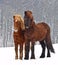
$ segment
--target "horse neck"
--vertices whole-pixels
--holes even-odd
[[[22,33],[20,32],[22,31],[20,27],[18,30],[18,33]]]
[[[31,25],[34,29],[35,25],[35,22],[33,21],[32,20]]]

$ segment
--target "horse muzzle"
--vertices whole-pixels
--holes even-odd
[[[28,29],[30,27],[27,26],[24,28]]]

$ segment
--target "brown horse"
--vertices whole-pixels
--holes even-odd
[[[25,28],[24,23],[24,21],[20,15],[15,15],[13,16],[14,24],[14,31],[13,35],[15,48],[15,59],[18,59],[18,46],[20,45],[20,57],[19,58],[22,59],[23,55],[23,46],[25,39],[24,41],[24,36],[22,32],[22,30],[26,29]]]
[[[40,57],[42,58],[45,57],[45,45],[46,45],[48,52],[47,53],[47,57],[50,57],[50,51],[54,53],[54,51],[51,40],[50,33],[50,26],[49,28],[48,24],[44,23],[44,22],[36,24],[35,24],[32,13],[31,11],[25,11],[24,19],[25,27],[26,29],[24,34],[25,38],[25,59],[28,59],[29,57],[29,52],[30,42],[31,40],[31,58],[35,58],[34,55],[35,57],[34,52],[34,45],[35,41],[40,41],[40,43],[42,47],[42,53]]]

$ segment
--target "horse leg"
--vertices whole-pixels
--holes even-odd
[[[47,57],[51,57],[50,53],[50,49],[51,47],[50,42],[48,38],[46,38],[46,42],[47,50]]]
[[[48,45],[47,46],[47,57],[51,57],[50,52]]]
[[[15,44],[15,59],[18,59],[18,44]]]
[[[44,40],[40,41],[40,43],[42,48],[42,52],[40,58],[44,58],[45,56],[45,46],[46,46],[44,42]]]
[[[23,44],[20,44],[20,57],[19,57],[22,61],[23,55]]]
[[[34,44],[36,43],[32,42],[31,43],[31,59],[35,59],[34,50]]]
[[[30,41],[27,41],[25,44],[25,58],[23,59],[29,59],[29,53],[30,45]]]
[[[50,42],[50,38],[49,33],[46,37],[45,42],[46,42],[47,50],[47,57],[51,57],[50,52],[51,48],[52,49],[54,48],[50,45],[53,43]]]

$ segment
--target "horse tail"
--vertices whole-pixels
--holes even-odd
[[[51,43],[49,46],[50,51],[53,53],[55,53],[55,51]]]
[[[55,51],[52,44],[50,33],[50,27],[47,32],[46,39],[48,49],[53,53],[55,53]]]
[[[42,23],[47,31],[46,37],[45,42],[46,40],[47,47],[51,52],[55,53],[52,43],[50,33],[50,29],[49,25],[43,22]]]
[[[49,38],[46,38],[46,41],[48,49],[53,53],[55,53],[52,43],[50,36],[48,35],[47,37]]]

